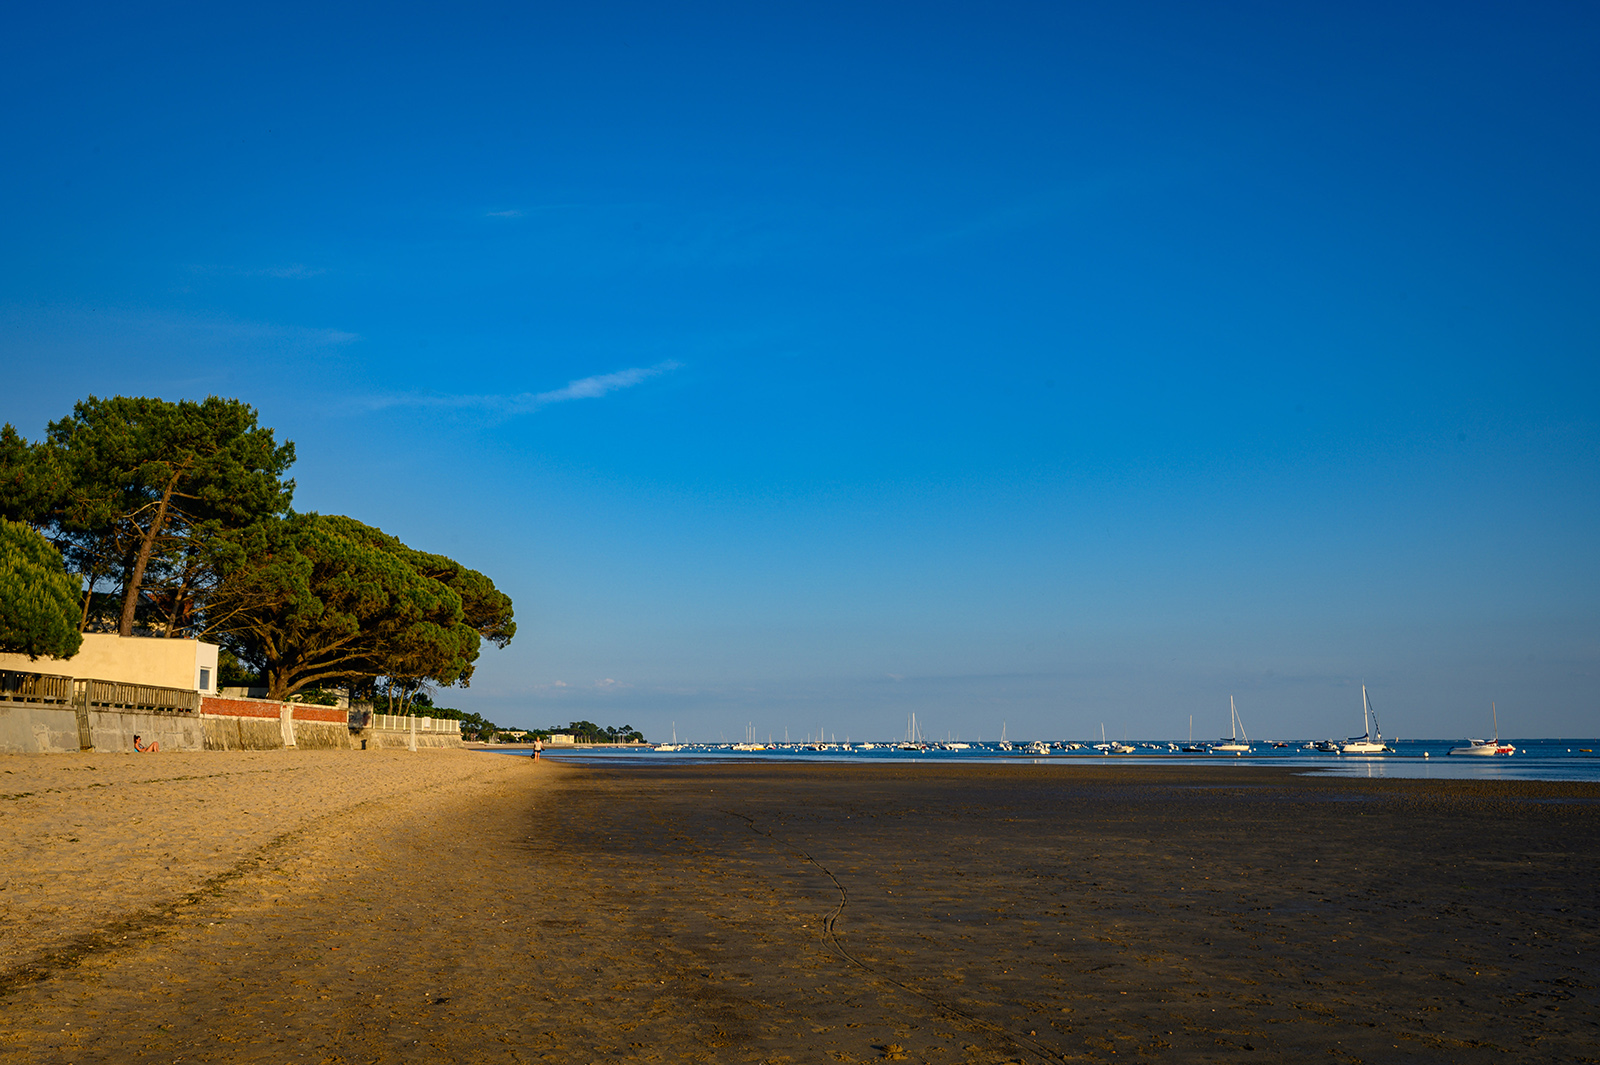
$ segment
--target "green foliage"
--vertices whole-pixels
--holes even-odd
[[[444,556],[412,550],[394,540],[395,547],[408,552],[407,558],[420,574],[439,581],[452,589],[461,598],[465,622],[487,640],[502,648],[509,644],[516,631],[511,598],[498,590],[488,577]]]
[[[476,713],[463,713],[460,718],[461,722],[461,731],[463,739],[481,740],[485,742],[493,742],[499,727]]]
[[[256,687],[262,684],[259,673],[248,668],[231,649],[224,647],[219,650],[218,687]]]
[[[11,424],[5,424],[0,430],[0,517],[40,527],[47,525],[64,492],[64,474],[59,465],[55,451],[43,444],[34,444],[25,440]]]
[[[644,735],[630,725],[619,726],[601,726],[589,721],[574,721],[565,728],[553,727],[548,731],[570,733],[581,742],[598,743],[613,743],[644,742]]]
[[[516,633],[512,602],[488,577],[444,556],[415,550],[393,537],[351,518],[291,513],[292,481],[284,479],[295,450],[258,424],[255,409],[233,399],[169,402],[151,397],[89,397],[49,427],[45,440],[31,444],[10,425],[0,426],[0,516],[35,527],[57,543],[50,579],[29,576],[0,605],[20,647],[64,646],[44,619],[59,607],[63,589],[73,632],[108,621],[124,636],[135,629],[215,639],[224,644],[219,680],[230,686],[262,684],[277,699],[330,685],[361,690],[400,714],[430,703],[430,686],[469,683],[484,639],[503,648]],[[27,559],[18,554],[10,579],[21,582]],[[66,578],[61,554],[81,578]]]
[[[0,651],[26,654],[32,659],[44,655],[70,659],[80,648],[78,589],[65,567],[60,553],[30,526],[0,518]]]
[[[137,618],[170,634],[203,631],[204,603],[216,580],[215,548],[230,537],[288,508],[294,484],[282,478],[295,457],[292,443],[277,444],[271,430],[258,426],[254,409],[236,400],[170,401],[145,397],[90,398],[76,404],[72,414],[49,425],[46,441],[29,445],[9,425],[0,431],[0,511],[48,530],[75,569],[86,576],[91,590],[101,580],[111,580],[120,591],[115,626],[120,635],[131,635]]]
[[[449,584],[420,572],[413,563],[421,556],[396,539],[351,518],[312,513],[263,522],[246,538],[233,541],[213,607],[213,625],[245,661],[260,665],[272,698],[284,698],[305,687],[337,678],[415,678],[446,685],[467,679],[480,649],[481,633],[466,621],[462,597]],[[501,631],[511,624],[509,600],[494,623]],[[492,590],[486,578],[464,571]]]

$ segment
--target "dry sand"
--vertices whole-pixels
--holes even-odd
[[[1307,779],[1280,770],[1232,768],[764,765],[578,768],[485,754],[438,751],[7,760],[5,822],[7,944],[0,1062],[745,1061],[1589,1061],[1600,1060],[1600,916],[1593,855],[1600,852],[1600,787],[1584,785]]]

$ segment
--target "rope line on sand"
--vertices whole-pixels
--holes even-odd
[[[839,903],[823,923],[823,939],[839,957],[877,979],[888,983],[924,1000],[936,1008],[963,1020],[972,1026],[986,1030],[1001,1037],[1020,1050],[1029,1051],[1049,1061],[1067,1061],[1067,1056],[1027,1037],[1017,1035],[996,1024],[948,1003],[929,993],[876,969],[851,953],[838,939],[837,924],[848,901],[848,891],[835,874],[808,852],[770,830],[759,827],[753,817],[733,810],[723,810],[730,816],[743,820],[751,831],[768,839],[797,855],[824,874],[839,893]]]

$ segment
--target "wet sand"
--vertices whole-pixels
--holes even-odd
[[[0,1062],[249,1061],[1119,1061],[1600,1061],[1599,785],[1314,779],[1267,767],[747,765],[584,768],[486,754],[353,752],[328,773],[367,773],[372,798],[239,844],[232,864],[184,895],[166,894],[74,933],[7,954]],[[216,786],[241,797],[310,765],[283,751],[279,771]],[[9,800],[6,827],[27,838],[30,800]],[[82,891],[99,891],[93,861],[72,867]],[[414,773],[438,774],[415,792],[405,782]],[[8,926],[27,919],[9,899]]]

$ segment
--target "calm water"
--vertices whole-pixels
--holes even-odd
[[[1104,755],[1090,745],[1074,751],[1052,749],[1047,755],[1028,755],[1019,743],[1007,752],[994,743],[973,744],[964,750],[926,749],[906,752],[889,743],[862,750],[860,744],[831,744],[818,751],[803,744],[780,744],[761,751],[733,751],[728,744],[685,744],[680,751],[663,752],[648,748],[571,748],[546,751],[546,756],[566,760],[604,759],[608,764],[739,761],[876,761],[987,762],[1070,765],[1089,761],[1175,765],[1224,763],[1287,766],[1330,775],[1399,778],[1459,778],[1529,780],[1600,781],[1600,739],[1507,739],[1518,748],[1514,755],[1489,757],[1449,756],[1448,750],[1463,740],[1391,740],[1394,753],[1379,755],[1337,755],[1302,749],[1302,740],[1283,748],[1253,743],[1250,754],[1190,753],[1172,750],[1167,742],[1133,741],[1135,755]],[[527,754],[532,752],[508,747],[503,753]]]

